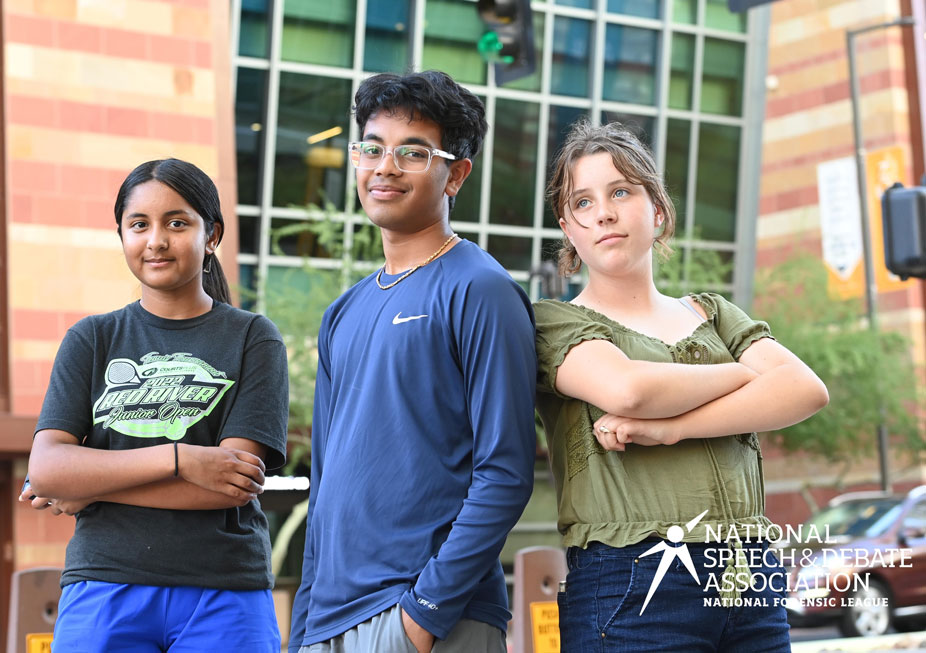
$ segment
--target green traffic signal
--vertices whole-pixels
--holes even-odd
[[[514,57],[509,55],[502,55],[501,53],[505,46],[496,32],[491,30],[484,33],[477,43],[477,48],[481,56],[488,62],[509,64],[514,61]]]

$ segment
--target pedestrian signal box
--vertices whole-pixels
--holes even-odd
[[[926,186],[917,186],[906,188],[901,183],[895,183],[892,187],[886,190],[882,197],[882,213],[886,268],[904,280],[910,277],[926,278]]]

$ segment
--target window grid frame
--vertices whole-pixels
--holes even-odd
[[[751,277],[746,284],[740,279],[752,265],[748,243],[742,242],[742,229],[753,193],[738,192],[736,210],[736,234],[733,243],[694,239],[700,125],[707,123],[732,126],[741,130],[737,176],[740,189],[758,181],[743,178],[755,167],[749,164],[746,127],[755,122],[756,102],[752,95],[757,24],[768,23],[767,12],[750,12],[746,32],[729,32],[704,26],[706,0],[697,1],[697,24],[673,23],[674,0],[663,0],[662,18],[656,19],[607,12],[607,0],[598,0],[593,10],[534,1],[531,10],[543,14],[543,36],[537,64],[541,66],[539,91],[532,91],[494,86],[494,67],[488,66],[485,85],[464,83],[465,87],[484,98],[489,126],[482,153],[479,211],[476,222],[451,220],[451,225],[485,249],[490,234],[531,238],[531,267],[541,263],[543,242],[561,238],[560,230],[543,226],[545,180],[549,156],[548,146],[551,106],[564,106],[586,111],[594,124],[599,124],[604,110],[653,118],[652,147],[659,171],[665,173],[667,120],[682,119],[690,125],[685,220],[677,229],[675,248],[685,255],[684,278],[688,278],[692,249],[707,249],[734,253],[732,281],[718,288],[745,299],[751,288]],[[274,166],[278,123],[280,78],[282,72],[351,80],[351,98],[362,81],[372,73],[362,70],[368,0],[356,0],[352,67],[348,68],[281,60],[285,0],[270,0],[268,16],[268,58],[238,55],[241,0],[230,0],[233,12],[231,24],[232,38],[233,88],[237,81],[237,68],[249,68],[266,71],[268,77],[258,205],[237,205],[240,214],[259,218],[258,254],[238,253],[239,264],[256,266],[258,310],[264,309],[265,285],[269,266],[300,267],[307,262],[312,268],[335,269],[343,263],[332,259],[274,256],[270,251],[270,225],[273,218],[314,219],[309,211],[273,205]],[[532,226],[493,224],[489,216],[497,99],[531,102],[539,107]],[[656,101],[652,106],[603,100],[604,36],[608,25],[624,25],[657,31],[661,40],[656,75]],[[745,43],[742,113],[736,117],[700,112],[705,37]],[[550,94],[552,73],[554,16],[592,21],[593,45],[589,72],[592,89],[589,98]],[[667,100],[671,67],[671,37],[676,32],[695,36],[691,110],[669,109]],[[420,69],[424,45],[425,0],[409,0],[412,20],[408,30],[411,69]],[[355,178],[346,168],[344,210],[337,215],[344,224],[344,251],[350,251],[354,226],[365,219],[355,205]],[[517,281],[529,281],[529,270],[508,270]],[[350,141],[359,138],[357,125],[350,120]],[[531,296],[539,295],[539,280],[530,280]],[[366,262],[356,261],[355,267],[367,267]],[[345,288],[350,271],[344,270]]]

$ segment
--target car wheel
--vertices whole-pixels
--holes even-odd
[[[869,577],[868,588],[860,587],[850,595],[853,604],[844,608],[843,613],[839,626],[841,633],[846,636],[873,636],[885,634],[891,625],[891,613],[889,593],[885,586],[880,582]]]

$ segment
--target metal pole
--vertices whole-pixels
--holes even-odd
[[[856,65],[855,44],[855,37],[860,34],[889,27],[913,24],[913,17],[904,17],[894,21],[846,31],[849,71],[852,115],[861,221],[862,244],[864,263],[866,304],[869,327],[873,332],[878,333],[877,304],[877,287],[872,252],[865,160],[866,149],[864,143],[860,113],[860,92]],[[892,489],[889,478],[888,459],[887,432],[885,422],[885,411],[883,403],[879,408],[880,415],[877,433],[881,487],[886,491]]]

